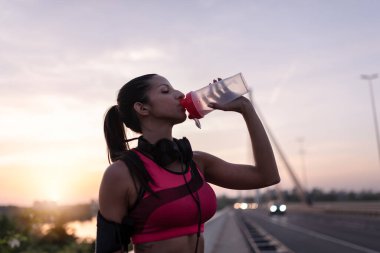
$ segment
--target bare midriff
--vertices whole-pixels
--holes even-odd
[[[134,245],[134,252],[137,253],[179,253],[177,252],[186,253],[194,253],[196,247],[197,237],[196,233],[191,235],[181,236],[165,240],[152,242],[143,243]],[[201,233],[198,244],[198,249],[197,253],[204,253],[204,239]]]

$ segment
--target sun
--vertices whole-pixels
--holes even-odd
[[[45,200],[54,202],[59,203],[57,202],[62,201],[62,190],[58,181],[54,181],[56,182],[51,182],[47,185],[44,188],[45,196]]]
[[[59,202],[61,200],[61,196],[59,192],[57,191],[59,190],[53,190],[52,192],[51,190],[48,197],[50,201]]]

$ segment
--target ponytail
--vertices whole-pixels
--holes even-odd
[[[131,80],[120,89],[117,98],[117,104],[108,109],[104,121],[104,131],[108,152],[108,160],[110,163],[119,160],[123,160],[130,170],[132,177],[139,182],[143,190],[147,191],[155,195],[149,186],[149,182],[153,181],[149,174],[146,170],[143,163],[139,158],[137,154],[133,152],[127,152],[130,148],[126,139],[126,134],[125,129],[129,129],[134,132],[142,134],[142,128],[138,117],[133,107],[136,102],[146,103],[149,101],[147,93],[151,86],[150,79],[157,75],[155,74],[142,75]]]
[[[147,92],[150,86],[150,79],[157,75],[155,74],[147,74],[133,79],[124,85],[119,91],[117,98],[117,105],[112,106],[106,113],[104,121],[104,132],[108,150],[108,160],[113,162],[119,159],[130,148],[126,140],[126,136],[125,127],[126,127],[137,133],[142,133],[141,126],[137,114],[133,107],[134,103],[137,102],[145,103],[148,101]]]
[[[126,142],[126,135],[123,123],[120,117],[118,106],[114,104],[107,112],[105,116],[104,123],[104,132],[107,145],[108,155],[108,161],[113,162],[117,160],[126,150],[129,150],[129,146]]]

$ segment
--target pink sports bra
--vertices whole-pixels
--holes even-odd
[[[135,205],[128,215],[134,222],[134,233],[131,240],[135,244],[162,240],[197,233],[198,229],[199,212],[196,201],[192,198],[195,197],[200,205],[201,215],[201,233],[204,230],[203,223],[210,219],[215,213],[216,209],[216,197],[214,191],[204,179],[198,168],[194,168],[188,167],[184,174],[173,172],[159,166],[152,160],[136,150],[134,150],[139,156],[148,172],[154,181],[149,184],[155,195],[145,192]],[[186,177],[187,185],[186,185],[184,177]],[[189,193],[190,189],[194,196]]]

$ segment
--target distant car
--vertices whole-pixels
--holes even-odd
[[[285,204],[280,202],[271,202],[268,204],[269,214],[272,215],[282,215],[286,213],[286,210],[287,208]]]

